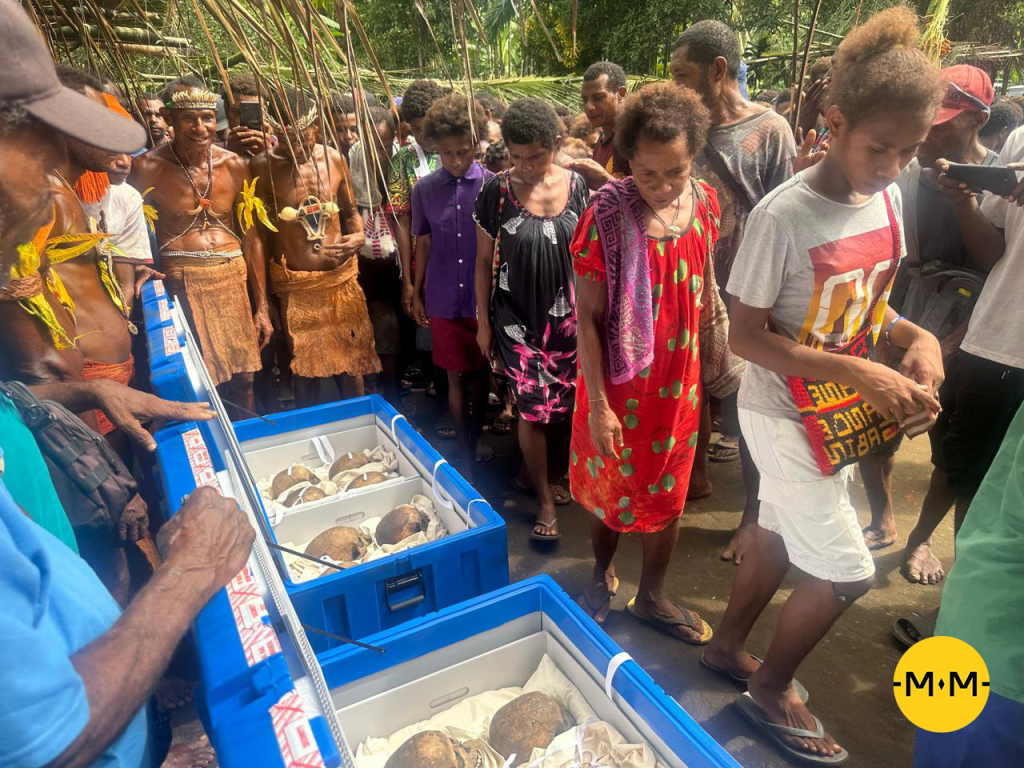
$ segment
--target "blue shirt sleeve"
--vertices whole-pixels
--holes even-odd
[[[423,179],[412,188],[411,203],[412,212],[411,215],[411,234],[415,237],[430,234],[431,230],[424,208],[423,189]]]
[[[35,557],[44,554],[18,535],[20,527],[16,516],[23,517],[26,530],[32,525],[14,503],[6,489],[0,483],[0,522],[13,524],[0,525],[0,643],[0,720],[0,766],[28,768],[45,765],[64,751],[85,727],[90,715],[84,683],[70,661],[70,652],[64,637],[52,620],[45,602],[48,594],[48,574],[40,570]]]

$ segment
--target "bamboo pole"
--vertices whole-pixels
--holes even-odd
[[[816,2],[809,27],[804,49],[802,62],[798,79],[796,83],[792,112],[792,124],[795,129],[799,124],[799,119],[803,98],[803,84],[806,73],[810,50],[813,39],[820,10],[822,4],[822,0],[816,0]]]

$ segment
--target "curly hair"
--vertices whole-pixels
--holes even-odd
[[[682,136],[686,139],[688,151],[693,155],[704,146],[710,126],[710,114],[696,93],[668,82],[649,84],[628,97],[617,121],[614,141],[617,149],[627,158],[632,158],[635,154],[638,142],[642,140],[660,143],[671,142]]]
[[[248,72],[239,72],[228,76],[228,84],[234,97],[243,96],[256,97],[260,97],[260,87],[254,75]],[[226,103],[229,101],[226,87],[221,94]]]
[[[717,58],[722,57],[727,61],[727,71],[729,78],[734,80],[738,78],[742,53],[739,39],[734,30],[722,22],[716,20],[706,19],[689,26],[674,42],[672,50],[675,51],[684,46],[687,48],[686,59],[703,67],[711,66]]]
[[[806,82],[808,85],[828,75],[831,70],[833,65],[833,61],[831,56],[821,56],[814,60],[808,69],[806,77]]]
[[[474,94],[476,98],[491,115],[492,119],[501,122],[507,109],[507,104],[498,96],[488,91],[482,90],[475,90]]]
[[[946,86],[939,69],[917,46],[920,34],[917,15],[906,6],[895,6],[880,12],[850,32],[839,46],[833,59],[832,79],[828,92],[828,101],[836,106],[851,124],[885,113],[919,114],[930,121],[935,115]]]
[[[582,77],[584,82],[596,81],[603,75],[607,76],[608,90],[615,91],[627,85],[626,76],[622,67],[612,62],[604,61],[599,61],[589,66]]]
[[[294,120],[301,119],[313,108],[316,102],[307,94],[301,90],[285,85],[283,91],[275,89],[270,93],[270,101],[274,105],[267,110],[272,118],[286,125],[292,124]]]
[[[355,113],[356,111],[355,101],[351,95],[345,94],[334,93],[330,95],[329,104],[329,108],[331,113],[335,115],[345,115]]]
[[[432,104],[444,96],[443,92],[440,87],[435,81],[423,79],[412,82],[403,94],[402,102],[399,108],[400,116],[404,122],[408,122],[425,117]]]
[[[979,131],[979,136],[983,137],[996,134],[1006,128],[1012,131],[1024,121],[1024,113],[1018,105],[1010,101],[1004,100],[998,100],[992,105],[989,120]]]
[[[489,145],[485,153],[484,162],[485,166],[489,166],[505,160],[510,160],[510,154],[503,140],[500,140]]]
[[[560,135],[559,119],[553,108],[545,101],[535,98],[521,98],[511,103],[501,124],[502,135],[506,145],[511,144],[527,145],[535,142],[549,150],[554,149],[555,144]]]
[[[585,114],[579,114],[571,122],[569,129],[569,137],[585,140],[589,138],[598,132],[590,123]]]
[[[474,98],[473,105],[472,122],[470,116],[470,103],[465,95],[455,93],[435,101],[425,115],[423,129],[428,140],[435,143],[445,138],[464,136],[474,141],[485,132],[487,120],[483,107]]]
[[[103,85],[101,80],[89,72],[67,64],[59,64],[56,68],[58,78],[62,85],[80,94],[84,94],[87,87],[97,91],[103,91]]]

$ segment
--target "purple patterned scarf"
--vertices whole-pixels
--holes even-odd
[[[642,199],[631,177],[609,182],[593,195],[594,216],[606,264],[608,298],[607,347],[610,378],[613,384],[621,384],[630,380],[652,363],[654,356],[654,322],[650,268]]]

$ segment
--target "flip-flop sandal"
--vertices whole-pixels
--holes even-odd
[[[734,461],[738,458],[740,454],[738,438],[731,438],[721,437],[719,441],[708,447],[708,456],[710,461],[722,463]]]
[[[494,451],[488,447],[486,451],[482,453],[475,453],[474,459],[476,463],[485,463],[489,462],[494,459],[496,455]]]
[[[436,429],[436,433],[439,438],[447,440],[455,440],[457,437],[457,433],[453,427],[442,426]]]
[[[925,616],[914,618],[900,617],[893,624],[891,628],[892,635],[907,649],[918,642],[934,635],[935,623],[938,615],[934,614],[930,616]]]
[[[536,520],[530,535],[532,540],[541,541],[558,541],[561,537],[560,532],[544,534],[539,534],[536,530],[538,526],[547,531],[550,531],[557,528],[558,523],[557,519],[549,523],[538,520]]]
[[[683,614],[678,618],[655,619],[643,616],[637,613],[635,609],[635,596],[627,603],[626,610],[634,617],[685,643],[693,645],[707,645],[713,637],[713,628],[701,618],[702,625],[700,629],[701,635],[700,640],[695,642],[685,639],[673,630],[674,627],[681,626],[697,631],[698,627],[694,625],[693,612],[683,608],[675,603],[675,607]]]
[[[837,765],[846,761],[850,755],[844,748],[831,757],[809,753],[792,746],[785,741],[783,736],[792,736],[800,738],[820,739],[824,737],[824,727],[818,718],[814,717],[816,727],[814,731],[777,724],[768,719],[764,711],[747,692],[736,699],[735,705],[741,714],[760,731],[774,741],[777,747],[789,756],[810,763],[821,765]]]
[[[580,607],[588,611],[590,615],[598,625],[603,624],[603,621],[599,622],[594,617],[604,606],[606,603],[610,603],[611,599],[616,596],[620,583],[618,577],[613,577],[613,583],[611,588],[605,590],[605,593],[600,602],[595,606],[589,598],[586,588],[577,600],[577,605],[581,599],[586,605],[585,607],[581,605]]]
[[[572,500],[571,495],[565,488],[557,484],[550,484],[549,486],[555,506],[566,506],[570,504]],[[535,489],[522,481],[518,476],[514,476],[510,482],[510,487],[514,490],[526,494],[531,495],[535,494]]]
[[[725,676],[746,687],[749,678],[743,678],[735,675],[724,668],[715,666],[706,661],[703,652],[699,660],[700,665],[707,669],[718,674]],[[792,682],[795,690],[803,703],[806,704],[809,699],[809,692],[797,679],[793,678]],[[753,654],[748,654],[759,663],[763,663],[763,659]]]
[[[495,419],[492,423],[490,430],[493,434],[500,435],[507,435],[511,434],[515,420],[514,418],[510,419]]]

